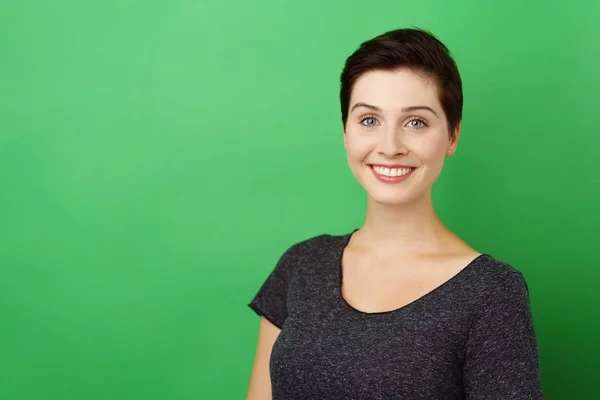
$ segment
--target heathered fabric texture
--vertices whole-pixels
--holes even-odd
[[[321,235],[294,244],[282,256],[249,306],[282,330],[273,347],[270,366],[273,400],[337,400],[366,399],[445,400],[464,399],[475,400],[544,399],[539,376],[538,351],[526,283],[521,272],[487,254],[481,255],[455,276],[441,286],[409,304],[394,311],[375,313],[365,313],[350,306],[341,295],[341,255],[352,234],[343,235]]]

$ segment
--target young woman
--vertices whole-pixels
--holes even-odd
[[[365,42],[347,60],[341,76],[341,111],[344,130],[343,140],[350,170],[367,193],[367,213],[362,227],[344,235],[324,234],[293,244],[283,255],[249,306],[261,316],[258,345],[247,396],[247,400],[280,400],[303,399],[333,400],[366,399],[448,400],[461,399],[544,399],[539,376],[538,352],[527,285],[521,272],[488,254],[474,250],[440,221],[432,205],[432,186],[441,172],[445,158],[454,155],[459,139],[463,100],[461,78],[447,48],[430,33],[413,28],[391,31]]]

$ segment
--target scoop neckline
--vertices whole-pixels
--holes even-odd
[[[342,236],[343,240],[337,256],[337,272],[336,295],[337,299],[342,305],[345,308],[356,314],[369,317],[383,316],[398,313],[424,302],[443,291],[448,286],[455,282],[471,270],[477,263],[480,259],[490,257],[488,253],[481,253],[470,261],[467,265],[454,275],[430,291],[415,299],[399,307],[390,310],[370,312],[360,310],[350,304],[344,297],[342,292],[343,276],[343,265],[342,261],[344,253],[353,235],[358,229],[358,228]]]

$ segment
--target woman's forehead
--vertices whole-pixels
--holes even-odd
[[[421,73],[417,73],[407,69],[390,71],[382,70],[369,71],[363,74],[357,79],[352,90],[350,107],[357,102],[362,102],[370,104],[383,110],[399,107],[404,108],[419,105],[425,105],[436,109],[440,109],[439,96],[437,82],[432,77],[428,77]]]

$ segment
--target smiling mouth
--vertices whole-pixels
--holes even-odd
[[[375,165],[369,165],[370,169],[377,175],[387,178],[392,178],[403,177],[409,175],[416,168],[412,167],[386,167]]]

